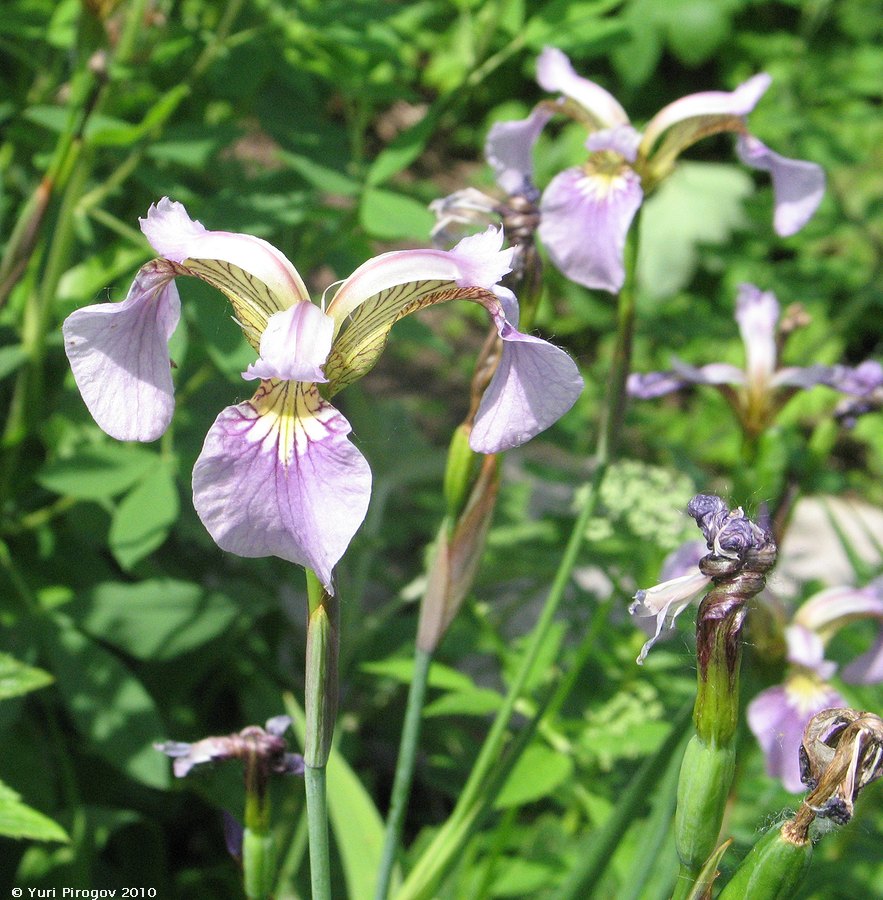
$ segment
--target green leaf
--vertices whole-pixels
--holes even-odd
[[[129,569],[163,543],[178,517],[180,509],[178,490],[174,475],[169,466],[163,464],[156,467],[124,498],[113,515],[108,538],[111,551],[123,569]]]
[[[413,679],[414,665],[414,658],[390,658],[383,660],[363,663],[360,668],[364,671],[375,675],[390,677],[403,684],[410,684]],[[430,667],[428,678],[428,686],[452,691],[464,691],[473,689],[475,685],[470,677],[441,663],[433,661]]]
[[[515,764],[495,802],[495,808],[502,809],[519,806],[546,796],[571,776],[573,769],[572,759],[541,744],[532,744],[524,752]]]
[[[467,692],[456,692],[448,694],[425,706],[423,714],[426,718],[451,715],[466,715],[483,716],[498,710],[502,702],[502,698],[499,693],[491,689],[483,688],[475,688]]]
[[[152,787],[167,788],[170,779],[167,759],[153,748],[153,742],[165,738],[166,730],[152,697],[127,667],[115,656],[75,628],[67,617],[55,616],[56,630],[44,628],[41,637],[46,657],[52,660],[57,688],[76,727],[87,739],[88,746],[112,765],[122,770],[135,780]]]
[[[744,221],[743,201],[754,190],[750,174],[732,165],[688,162],[680,162],[673,173],[647,201],[642,212],[638,272],[642,292],[655,299],[672,295],[685,286],[692,276],[698,261],[698,248],[704,244],[723,244]]]
[[[110,582],[97,585],[88,596],[79,600],[68,609],[84,631],[139,659],[168,660],[199,647],[216,638],[226,630],[239,611],[237,604],[223,593],[207,590],[196,583],[164,578],[144,581],[136,584]]]
[[[327,167],[306,156],[285,151],[279,151],[279,157],[310,184],[319,190],[329,194],[350,197],[358,195],[360,188],[359,182],[342,174],[338,170]]]
[[[356,775],[336,748],[332,747],[327,766],[327,783],[329,814],[344,872],[347,887],[346,896],[352,900],[369,900],[373,897],[384,838],[384,823],[371,798]],[[293,721],[293,729],[303,744],[305,727],[304,712],[290,693],[284,696],[286,711]]]
[[[0,835],[11,838],[63,842],[69,842],[70,838],[62,827],[46,816],[21,802],[19,795],[0,780]]]
[[[75,455],[50,462],[41,469],[36,478],[40,485],[59,494],[85,499],[102,499],[112,497],[123,492],[141,479],[158,461],[159,457],[149,450],[132,444],[113,443],[80,449]]]
[[[372,188],[365,191],[362,197],[359,212],[360,222],[367,232],[375,237],[387,240],[395,240],[407,238],[422,240],[426,240],[435,223],[435,218],[426,205],[408,196],[381,189]]]
[[[31,667],[4,653],[0,653],[0,700],[23,695],[51,684],[53,680],[52,675],[42,669]]]

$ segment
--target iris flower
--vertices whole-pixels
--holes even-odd
[[[849,705],[829,682],[838,666],[824,657],[825,645],[840,628],[852,621],[863,618],[874,618],[883,623],[883,580],[878,580],[863,588],[837,587],[824,590],[808,599],[798,610],[785,630],[788,669],[785,681],[762,692],[747,707],[747,720],[764,753],[768,775],[781,779],[786,790],[796,793],[803,792],[798,755],[804,729],[811,718],[824,709]],[[883,681],[883,628],[881,635],[869,652],[856,659],[842,671],[841,676],[847,682],[869,684]]]
[[[193,472],[194,505],[206,528],[221,548],[245,557],[275,556],[312,568],[330,592],[333,569],[366,516],[372,476],[366,460],[349,440],[350,424],[329,401],[333,395],[368,372],[380,357],[392,325],[404,316],[435,303],[463,298],[483,305],[493,319],[502,342],[501,360],[479,406],[470,440],[473,450],[487,454],[520,445],[553,423],[573,405],[583,385],[575,364],[564,352],[540,339],[517,331],[517,301],[498,281],[509,271],[512,251],[501,251],[503,232],[492,229],[465,239],[451,250],[411,250],[388,252],[368,261],[342,282],[326,305],[312,302],[301,277],[286,257],[269,243],[249,235],[208,230],[188,216],[182,204],[162,198],[139,223],[159,257],[141,267],[125,301],[88,306],[69,315],[63,327],[66,352],[83,399],[100,428],[119,440],[153,441],[167,429],[173,413],[174,397],[167,345],[180,316],[177,276],[195,276],[220,290],[232,303],[235,320],[259,357],[242,376],[260,382],[252,399],[225,408],[211,426]]]
[[[789,236],[801,229],[817,209],[825,189],[824,173],[817,164],[781,157],[748,132],[745,121],[771,83],[770,75],[759,73],[730,92],[705,92],[689,95],[666,106],[651,119],[642,133],[635,129],[619,102],[600,86],[577,75],[565,54],[556,48],[544,48],[537,61],[537,79],[542,89],[562,95],[557,103],[541,102],[526,119],[495,124],[489,132],[485,152],[501,188],[509,194],[532,194],[532,149],[542,130],[557,111],[583,123],[589,131],[586,163],[561,171],[546,188],[541,198],[539,234],[553,262],[569,279],[588,287],[618,292],[624,280],[623,255],[627,230],[644,199],[672,170],[679,153],[706,136],[722,132],[737,133],[737,155],[744,164],[770,173],[775,199],[774,226],[779,235]]]
[[[640,399],[654,398],[680,389],[690,384],[712,385],[720,391],[735,410],[747,433],[759,434],[798,389],[823,384],[846,394],[862,397],[870,394],[883,385],[883,365],[870,359],[856,367],[815,365],[808,367],[778,367],[781,336],[776,334],[780,310],[775,295],[745,283],[738,292],[735,316],[745,348],[746,365],[744,370],[726,363],[714,363],[698,368],[674,359],[671,371],[629,375],[627,386],[629,394]]]

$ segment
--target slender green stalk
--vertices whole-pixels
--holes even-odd
[[[307,816],[312,894],[313,900],[330,900],[330,859],[326,786],[326,765],[331,746],[337,703],[338,607],[337,598],[326,590],[312,570],[306,569],[308,612],[306,663],[304,755]]]
[[[326,766],[316,767],[307,765],[304,772],[309,840],[310,867],[312,900],[330,900],[331,895],[330,880],[330,861],[326,785]]]
[[[584,541],[587,526],[597,506],[600,489],[612,459],[625,406],[625,385],[630,365],[635,306],[635,276],[638,230],[636,224],[631,231],[626,251],[626,282],[618,297],[618,320],[616,341],[608,386],[607,404],[599,434],[595,470],[543,608],[526,647],[518,669],[451,815],[421,856],[397,895],[397,900],[413,900],[429,896],[434,885],[460,850],[470,830],[463,827],[463,819],[473,814],[482,793],[486,791],[486,781],[497,763],[505,741],[508,725],[520,696],[529,679],[568,584]]]
[[[432,656],[430,652],[416,648],[413,673],[408,695],[407,704],[400,744],[398,760],[391,796],[391,804],[386,824],[385,837],[374,900],[385,900],[389,889],[397,849],[399,844],[413,776],[423,706]]]

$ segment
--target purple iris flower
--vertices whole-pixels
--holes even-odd
[[[183,205],[163,197],[140,222],[143,232],[160,257],[141,267],[125,301],[88,306],[69,315],[63,327],[66,352],[83,399],[101,429],[119,440],[153,441],[167,429],[174,411],[174,393],[167,346],[180,315],[176,276],[193,276],[213,285],[231,300],[235,320],[260,357],[242,375],[260,383],[252,399],[224,409],[211,427],[193,473],[194,506],[219,547],[247,558],[272,555],[312,568],[330,591],[333,569],[366,516],[372,476],[364,456],[349,442],[350,424],[328,400],[372,368],[382,352],[393,324],[404,316],[435,303],[462,298],[481,304],[488,311],[502,340],[502,357],[476,414],[470,442],[475,452],[492,453],[518,446],[552,424],[573,405],[583,385],[575,364],[562,350],[517,330],[518,308],[514,295],[497,284],[510,269],[512,250],[501,250],[503,232],[491,228],[461,241],[453,250],[408,250],[385,253],[361,265],[321,306],[312,302],[301,277],[286,257],[269,243],[249,235],[207,230],[188,216]]]
[[[780,157],[747,131],[745,120],[772,82],[767,74],[757,74],[731,92],[705,92],[689,95],[666,106],[650,120],[643,132],[637,131],[616,99],[600,86],[577,75],[565,53],[550,47],[544,49],[537,61],[537,80],[544,89],[564,96],[556,103],[542,102],[526,119],[495,124],[489,132],[485,151],[501,188],[509,194],[531,194],[533,170],[532,149],[541,131],[557,111],[584,123],[590,133],[585,145],[590,154],[584,164],[561,171],[546,188],[541,201],[539,234],[554,263],[569,279],[588,287],[618,292],[624,280],[623,255],[627,231],[644,198],[671,172],[679,153],[706,136],[726,131],[737,133],[737,154],[744,164],[770,173],[775,199],[774,228],[784,237],[799,231],[816,210],[825,192],[825,174],[817,164]]]
[[[780,311],[775,295],[744,283],[738,292],[735,315],[745,348],[746,365],[744,370],[726,363],[715,363],[697,368],[675,359],[670,371],[630,375],[627,384],[628,394],[641,399],[655,398],[693,384],[713,385],[720,390],[735,410],[746,432],[756,434],[764,430],[779,410],[798,390],[822,384],[846,394],[861,396],[869,395],[883,385],[883,365],[873,360],[867,360],[856,367],[815,365],[808,367],[779,367],[779,351],[781,344],[776,332]]]
[[[837,670],[837,664],[824,658],[825,645],[840,628],[856,619],[873,618],[883,623],[883,580],[879,579],[863,588],[837,587],[824,590],[809,598],[798,610],[785,630],[788,670],[785,681],[762,692],[747,707],[747,720],[764,753],[768,774],[781,780],[787,790],[801,794],[805,789],[800,777],[799,750],[805,727],[811,718],[824,709],[849,705],[828,681]],[[844,681],[868,684],[883,681],[883,628],[880,637],[870,651],[852,662],[840,673]]]

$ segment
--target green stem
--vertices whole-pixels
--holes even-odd
[[[469,830],[462,827],[464,818],[471,814],[485,788],[486,779],[498,761],[514,709],[531,674],[568,584],[584,541],[587,526],[597,507],[600,489],[612,459],[625,406],[625,386],[630,366],[635,307],[635,276],[638,228],[636,222],[630,233],[625,258],[627,278],[618,298],[618,328],[608,387],[607,404],[598,439],[595,471],[539,618],[528,643],[518,669],[451,815],[421,856],[397,895],[397,900],[426,897],[463,844],[455,835],[468,835]]]
[[[306,569],[308,609],[305,702],[305,731],[304,750],[306,798],[311,879],[313,900],[330,900],[330,860],[326,787],[326,765],[332,740],[337,703],[338,598],[328,592],[312,570]]]
[[[415,652],[414,669],[408,695],[407,705],[401,738],[397,765],[391,797],[391,803],[386,825],[385,837],[374,900],[385,900],[388,892],[411,787],[421,722],[422,711],[432,656],[430,652],[417,648]]]
[[[330,862],[326,786],[326,771],[325,766],[318,767],[306,766],[304,774],[307,812],[312,900],[330,900],[331,895],[330,880]]]

